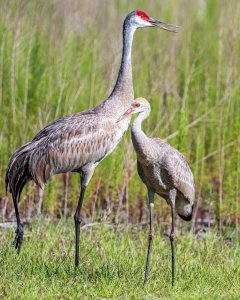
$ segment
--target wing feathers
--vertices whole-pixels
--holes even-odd
[[[188,163],[181,153],[180,153],[176,150],[169,155],[169,153],[166,158],[167,164],[167,166],[166,171],[171,178],[172,181],[174,186],[191,202],[194,200],[195,195],[194,180],[193,175]]]
[[[59,173],[76,170],[80,169],[83,165],[90,163],[98,162],[115,148],[119,140],[118,136],[122,136],[122,135],[116,124],[109,120],[105,121],[101,120],[97,125],[87,124],[83,127],[78,124],[69,124],[69,127],[64,126],[64,130],[62,131],[58,129],[56,130],[48,128],[47,132],[49,136],[43,137],[40,141],[38,138],[38,148],[32,154],[30,160],[30,171],[35,181],[42,187],[51,177],[55,173]],[[43,136],[44,129],[41,134]]]

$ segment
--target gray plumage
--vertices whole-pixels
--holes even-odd
[[[85,191],[97,165],[102,160],[113,151],[123,136],[129,125],[130,117],[119,124],[115,121],[120,117],[130,104],[134,98],[132,79],[131,50],[133,37],[135,30],[140,27],[159,27],[165,29],[162,25],[163,23],[148,17],[145,13],[141,14],[136,10],[127,16],[123,25],[123,48],[121,64],[117,80],[113,90],[109,97],[101,104],[93,109],[68,116],[58,120],[47,126],[37,134],[35,138],[30,142],[17,149],[10,159],[6,174],[6,188],[9,186],[13,199],[17,221],[16,237],[14,242],[18,253],[20,252],[23,238],[23,226],[21,223],[18,208],[18,202],[23,188],[28,180],[33,180],[38,185],[43,188],[47,182],[54,174],[68,172],[79,172],[81,181],[81,191],[77,208],[74,218],[75,219],[76,239],[76,249],[75,264],[78,265],[79,240],[81,217],[81,209]]]
[[[142,98],[138,98],[133,102],[129,108],[118,121],[119,124],[127,117],[135,113],[138,113],[138,117],[134,120],[131,130],[132,141],[137,155],[137,165],[138,173],[148,190],[148,194],[150,217],[150,227],[148,251],[144,282],[145,284],[147,281],[152,243],[154,236],[154,222],[153,218],[154,204],[154,194],[156,193],[165,199],[171,207],[172,227],[169,237],[171,242],[172,256],[172,286],[174,283],[175,262],[174,255],[174,245],[173,243],[175,238],[174,227],[174,210],[176,210],[179,216],[186,221],[190,221],[192,217],[193,207],[195,195],[194,180],[193,175],[188,163],[182,154],[165,141],[158,138],[150,138],[143,132],[141,126],[143,120],[147,118],[150,113],[150,105],[146,99]]]
[[[115,123],[113,118],[94,109],[94,110],[73,115],[59,120],[48,126],[38,133],[36,137],[29,143],[23,146],[16,151],[10,160],[7,172],[6,181],[10,183],[10,188],[13,193],[17,192],[25,169],[29,171],[24,175],[34,180],[36,184],[43,188],[46,183],[54,174],[66,172],[81,172],[81,167],[90,168],[95,168],[98,163],[114,149],[122,137],[127,128],[129,120],[120,126]]]
[[[135,122],[132,127],[132,141],[137,154],[137,164],[138,172],[140,177],[147,187],[165,199],[169,204],[169,192],[172,188],[177,190],[175,207],[180,217],[184,219],[189,217],[192,213],[192,206],[194,202],[195,195],[193,174],[192,173],[188,163],[182,154],[165,141],[158,138],[150,138],[143,134],[142,135],[143,139],[140,143],[138,139],[141,134],[137,132],[137,122]]]

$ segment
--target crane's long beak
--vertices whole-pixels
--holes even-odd
[[[116,124],[117,123],[126,118],[134,112],[134,108],[132,107],[131,107],[117,120]]]
[[[167,23],[160,21],[159,21],[155,19],[151,18],[152,19],[147,22],[151,23],[152,26],[157,27],[161,29],[165,29],[164,30],[176,33],[179,32],[171,28],[179,28],[179,26],[172,24]]]

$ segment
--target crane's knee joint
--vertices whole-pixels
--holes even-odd
[[[82,217],[75,214],[74,217],[75,223],[76,225],[81,224],[82,220]]]
[[[151,229],[149,235],[149,239],[152,240],[154,239],[155,234],[154,229]]]
[[[175,241],[176,240],[176,236],[174,232],[171,232],[169,236],[169,237],[171,241]]]

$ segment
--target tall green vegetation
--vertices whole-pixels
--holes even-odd
[[[221,227],[226,221],[237,225],[240,212],[239,197],[240,163],[240,106],[239,102],[240,88],[239,72],[240,68],[240,7],[238,1],[194,0],[163,1],[159,3],[155,1],[104,1],[21,1],[0,1],[0,196],[7,207],[7,216],[12,210],[10,198],[5,198],[4,177],[9,157],[17,147],[32,139],[41,128],[59,117],[93,107],[101,102],[108,94],[116,79],[120,60],[122,43],[121,36],[122,23],[127,13],[134,9],[141,9],[161,20],[182,25],[179,33],[175,34],[149,29],[139,30],[136,34],[133,47],[133,70],[135,95],[145,97],[151,101],[152,109],[151,115],[144,125],[145,131],[150,135],[165,138],[188,157],[195,175],[197,212],[207,209]],[[137,175],[135,157],[128,133],[113,154],[103,161],[97,169],[88,189],[84,210],[85,215],[89,218],[109,217],[121,220],[136,222],[145,218],[145,189]],[[64,198],[70,213],[75,208],[79,190],[79,180],[77,175],[71,174],[69,182],[61,175],[55,176],[46,189],[44,196],[43,210],[54,217],[62,212]],[[39,195],[33,185],[29,184],[24,190],[20,209],[27,217],[36,211]],[[163,201],[159,201],[159,215],[165,216],[166,207]],[[31,207],[32,213],[27,208]]]

